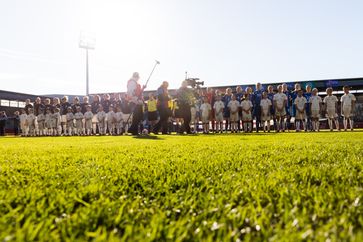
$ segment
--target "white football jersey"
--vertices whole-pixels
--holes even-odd
[[[352,101],[356,101],[356,99],[354,95],[350,93],[346,94],[344,94],[341,98],[341,102],[343,106],[343,108],[350,107],[352,106]]]
[[[239,102],[236,100],[231,100],[228,104],[228,106],[233,113],[238,111],[238,109],[240,106]]]
[[[261,109],[266,111],[272,104],[271,100],[267,98],[266,99],[262,99],[260,103]]]
[[[309,103],[311,103],[311,110],[319,110],[320,108],[320,103],[322,103],[322,99],[321,97],[316,95],[317,96],[311,96],[309,100]]]
[[[210,110],[211,112],[211,105],[208,103],[203,103],[200,108],[200,109],[202,112],[202,116],[206,117],[207,115],[208,117]]]
[[[306,98],[302,96],[301,97],[297,96],[294,101],[294,103],[298,109],[305,109],[305,106],[307,102]]]
[[[244,100],[241,102],[241,106],[243,110],[248,110],[252,108],[253,106],[252,102],[249,100]]]
[[[285,101],[287,101],[288,100],[286,95],[283,93],[276,93],[273,98],[273,101],[277,103],[276,104],[279,109],[283,108],[284,102]]]
[[[224,107],[224,103],[221,101],[216,101],[214,104],[214,108],[216,113],[220,113],[221,111]]]
[[[336,105],[336,104],[338,101],[337,97],[333,95],[329,96],[326,96],[323,101],[327,106],[327,109],[335,109]]]

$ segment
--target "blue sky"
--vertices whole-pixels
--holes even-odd
[[[78,45],[81,31],[92,33],[96,39],[96,49],[90,53],[90,93],[125,91],[126,82],[134,71],[139,71],[143,83],[149,74],[156,58],[161,62],[151,79],[148,89],[156,89],[164,79],[169,81],[172,88],[178,88],[187,70],[191,77],[199,77],[209,86],[263,82],[276,82],[302,80],[327,79],[363,76],[362,60],[363,52],[363,14],[363,1],[309,0],[301,1],[289,0],[262,0],[258,1],[230,0],[221,1],[193,0],[113,0],[31,0],[2,0],[0,11],[0,28],[2,32],[0,40],[0,89],[38,94],[51,94],[56,93],[85,94],[85,52]]]

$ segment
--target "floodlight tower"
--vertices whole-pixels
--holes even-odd
[[[80,36],[79,47],[86,50],[86,94],[88,97],[89,93],[89,68],[88,55],[88,51],[90,50],[94,50],[95,48],[95,43],[96,41],[94,35],[85,32],[81,32]]]

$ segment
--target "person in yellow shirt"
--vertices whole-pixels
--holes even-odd
[[[149,96],[149,98],[147,102],[147,111],[148,111],[147,115],[149,123],[149,127],[152,129],[156,123],[158,119],[157,110],[157,101],[154,96],[154,94],[150,93]]]

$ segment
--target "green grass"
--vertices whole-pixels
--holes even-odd
[[[345,133],[324,133],[238,135],[164,136],[154,140],[125,137],[69,137],[47,138],[0,138],[0,241],[82,241],[86,240],[103,241],[237,241],[241,240],[264,241],[339,241],[344,240],[363,241],[363,132]]]

